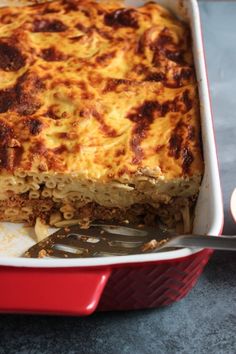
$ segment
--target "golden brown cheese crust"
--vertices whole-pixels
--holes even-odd
[[[128,8],[114,2],[98,3],[86,0],[63,0],[20,8],[0,8],[0,174],[11,173],[20,170],[35,172],[64,173],[78,175],[88,179],[106,181],[113,179],[122,181],[144,171],[149,175],[166,180],[201,175],[203,167],[201,153],[199,118],[199,104],[191,50],[189,27],[176,19],[165,9],[153,3],[149,3],[139,8]]]

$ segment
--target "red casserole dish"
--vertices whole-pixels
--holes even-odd
[[[49,313],[79,315],[87,315],[97,310],[115,310],[149,308],[167,305],[184,297],[192,289],[213,251],[206,249],[184,249],[152,254],[144,254],[132,256],[113,257],[86,259],[63,259],[57,260],[27,259],[7,256],[1,251],[0,264],[0,278],[2,289],[0,296],[0,312],[43,313]],[[194,224],[194,232],[209,235],[220,235],[223,225],[223,210],[215,143],[210,103],[199,11],[196,0],[179,1],[175,0],[156,1],[172,10],[179,17],[189,22],[192,33],[195,65],[199,87],[199,93],[201,105],[201,119],[205,172],[196,208]],[[1,226],[0,235],[10,231],[16,233],[17,225],[6,225]],[[17,236],[17,242],[12,242],[12,250],[25,242],[23,238]],[[143,1],[127,1],[129,5],[141,5]],[[9,5],[9,0],[4,3]]]

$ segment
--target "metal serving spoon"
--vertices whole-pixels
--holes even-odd
[[[162,251],[165,249],[170,249],[182,247],[199,248],[208,248],[220,250],[236,250],[236,236],[223,236],[189,235],[177,235],[159,227],[151,228],[133,226],[129,224],[124,225],[104,224],[97,223],[92,225],[87,229],[83,229],[76,225],[61,229],[29,249],[23,256],[31,258],[75,258],[117,256],[129,255]]]

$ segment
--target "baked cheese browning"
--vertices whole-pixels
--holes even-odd
[[[86,172],[86,176],[93,179],[122,179],[122,171],[133,174],[144,167],[151,170],[159,165],[161,176],[169,178],[181,177],[186,174],[202,173],[201,159],[199,151],[198,101],[191,54],[189,47],[189,32],[185,25],[177,21],[164,9],[154,4],[148,4],[138,9],[120,8],[112,4],[99,4],[86,1],[60,1],[23,8],[19,12],[17,8],[5,8],[0,11],[0,66],[2,78],[0,88],[1,136],[7,128],[9,139],[16,139],[20,146],[11,148],[5,142],[1,168],[10,171],[20,168],[30,171],[38,171],[37,160],[45,159],[51,172]],[[17,150],[21,150],[21,158],[10,157],[19,154]],[[189,131],[193,132],[191,140],[186,137]],[[58,157],[58,153],[65,155],[61,161]],[[117,156],[122,147],[123,155]]]
[[[19,195],[36,200],[50,199],[59,204],[64,197],[71,202],[80,200],[80,205],[90,203],[111,207],[127,208],[134,204],[149,204],[154,206],[161,201],[169,202],[172,197],[191,197],[197,194],[203,170],[200,136],[198,94],[191,50],[191,38],[188,26],[178,20],[167,10],[152,2],[138,8],[127,7],[119,1],[61,0],[29,6],[18,7],[7,7],[0,9],[0,164],[2,187],[0,199],[5,200]]]

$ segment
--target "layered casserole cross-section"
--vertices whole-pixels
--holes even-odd
[[[39,217],[52,225],[62,226],[65,219],[71,222],[88,223],[95,219],[121,221],[126,220],[137,223],[152,223],[159,219],[170,227],[184,223],[185,231],[190,228],[191,219],[190,214],[199,189],[203,167],[201,152],[199,117],[199,103],[191,47],[191,38],[189,28],[171,15],[169,11],[152,2],[138,8],[126,7],[121,1],[95,2],[87,0],[63,0],[29,6],[17,7],[5,7],[0,10],[0,220],[33,223]]]

